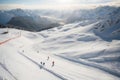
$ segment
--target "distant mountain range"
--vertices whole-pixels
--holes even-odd
[[[119,19],[120,7],[106,6],[99,6],[99,7],[92,9],[87,9],[71,10],[65,10],[61,11],[57,10],[33,10],[17,9],[2,11],[1,9],[0,14],[0,24],[8,25],[8,24],[16,27],[13,28],[23,29],[31,31],[39,31],[55,27],[57,27],[64,24],[69,24],[71,23],[83,21],[85,23],[81,23],[82,26],[87,25],[91,24],[89,23],[94,23],[98,21],[99,20],[103,20],[102,23],[98,23],[100,24],[104,24],[104,25],[111,22],[111,20],[115,20],[113,19],[114,17],[112,16],[116,16],[115,19],[116,20],[119,22]],[[88,20],[90,22],[85,22]],[[107,21],[109,22],[106,22]]]
[[[31,11],[19,9],[13,9],[15,10],[5,11],[0,11],[0,24],[6,25],[6,24],[13,27],[18,29],[22,29],[32,31],[39,31],[47,29],[54,27],[60,26],[60,24],[57,20],[48,18],[46,17],[42,17],[31,12]]]
[[[19,17],[14,17],[6,24],[14,25],[15,26],[19,26],[19,28],[31,31],[39,31],[51,28],[61,25],[58,23],[53,23],[48,20],[44,18],[41,19],[40,17],[39,20],[41,22],[39,22],[35,20],[31,17],[25,16],[17,16]]]

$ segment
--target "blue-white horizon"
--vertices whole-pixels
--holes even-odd
[[[17,8],[28,9],[65,9],[78,8],[80,7],[85,8],[89,8],[91,7],[86,7],[91,5],[94,6],[105,4],[112,2],[118,1],[120,0],[1,0],[0,3],[0,9],[13,9]]]

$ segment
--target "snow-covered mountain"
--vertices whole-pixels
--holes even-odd
[[[84,9],[68,10],[60,10],[62,11],[56,10],[31,10],[15,9],[7,11],[0,11],[0,23],[2,24],[6,24],[14,17],[32,17],[35,21],[45,25],[46,23],[46,22],[50,24],[55,23],[61,24],[61,23],[65,24],[67,23],[71,23],[87,20],[91,20],[91,22],[96,22],[98,20],[103,20],[112,16],[111,13],[112,15],[115,11],[119,10],[117,11],[120,12],[119,9],[120,7],[118,6],[119,7],[109,6],[101,6],[91,9]],[[57,24],[56,26],[58,26]]]
[[[34,14],[31,14],[21,9],[15,9],[11,10],[5,10],[7,11],[3,10],[3,12],[1,9],[0,14],[0,23],[2,24],[6,24],[12,17],[19,16],[34,16]]]
[[[61,24],[58,20],[42,16],[35,14],[36,13],[30,10],[15,9],[12,10],[6,11],[0,11],[0,24],[4,24],[4,25],[8,24],[13,26],[15,28],[19,29],[23,29],[31,31],[40,31],[46,29],[48,29],[54,27],[60,26]]]
[[[36,16],[38,17],[34,18],[26,16],[21,16],[17,17],[13,17],[8,23],[8,25],[14,25],[14,28],[27,30],[30,31],[39,31],[44,30],[55,27],[60,26],[60,23],[53,21],[50,20],[42,17]]]
[[[106,32],[116,32],[116,29],[115,29],[111,31],[109,28],[114,26],[120,23],[118,22],[117,24],[113,23],[111,25],[113,26],[106,26],[103,22],[107,23],[106,20],[101,21],[97,21],[93,23],[92,23],[88,20],[86,21],[82,21],[61,26],[47,30],[39,32],[34,32],[22,31],[14,29],[0,29],[0,79],[15,80],[40,80],[38,79],[47,80],[99,80],[119,80],[120,78],[120,60],[119,62],[120,54],[120,42],[119,38],[105,37],[108,39],[111,39],[111,41],[106,40],[102,39],[100,35],[104,36],[105,34],[98,32],[101,30],[101,26],[95,27],[99,24],[101,24],[105,26],[104,31],[107,35],[108,33]],[[56,62],[55,63],[54,67],[52,67],[52,61]],[[44,66],[39,62],[45,62],[45,66]],[[8,31],[8,33],[3,34],[5,33],[4,32]],[[49,60],[47,60],[49,55]],[[119,37],[119,35],[115,36]],[[119,34],[119,31],[118,33],[115,34]]]
[[[41,15],[47,18],[47,19],[51,19],[60,21],[68,24],[64,24],[64,26],[60,26],[38,32],[33,32],[21,30],[10,28],[1,28],[0,31],[0,80],[120,80],[120,14],[120,7],[112,7],[107,6],[103,7],[99,7],[95,9],[89,10],[79,10],[71,12],[71,10],[69,14],[66,14],[70,11],[66,11],[61,14],[55,13],[54,12],[56,11],[52,11],[51,13],[45,11],[41,12],[40,10]],[[37,22],[38,21],[39,11],[27,11],[31,14],[27,14],[23,12],[18,10],[19,13],[14,12],[14,10],[10,12],[15,14],[10,16],[9,15],[5,17],[16,17],[13,15],[21,15],[23,21],[23,15],[27,16],[27,20],[28,18],[32,19],[30,21],[28,20],[30,23],[35,21]],[[28,16],[32,15],[33,16],[34,13],[34,17],[28,17]],[[46,64],[45,65],[41,64],[41,62]],[[4,11],[1,11],[0,13],[4,13]],[[52,15],[53,13],[56,14],[57,15]],[[0,27],[5,27],[1,25],[0,25]],[[36,15],[35,12],[37,12],[37,16]],[[60,16],[64,16],[63,18]],[[53,66],[53,62],[54,60],[54,64]]]
[[[102,36],[100,37],[106,40],[116,39],[120,39],[120,8],[117,8],[119,9],[115,9],[112,13],[110,13],[108,17],[96,24],[95,30],[93,31],[97,34],[96,35]]]
[[[99,6],[101,7],[97,7],[93,9],[88,9],[74,10],[73,11],[67,18],[66,22],[68,23],[75,22],[76,20],[76,22],[84,20],[102,20],[107,18],[111,15],[108,14],[112,14],[115,10],[119,9],[119,7],[107,6]]]

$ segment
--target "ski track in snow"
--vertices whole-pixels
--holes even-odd
[[[43,68],[42,65],[39,64],[27,56],[20,52],[18,52],[18,53],[26,58],[35,64],[39,67],[42,67],[42,70],[43,69],[57,77],[61,79],[62,80],[69,80],[60,75],[44,67]]]
[[[73,62],[78,63],[80,64],[81,62],[81,64],[93,67],[104,71],[109,73],[110,74],[114,75],[118,77],[120,77],[120,74],[111,70],[108,69],[102,66],[98,65],[94,63],[90,63],[82,60],[82,59],[78,61],[74,59],[66,57],[59,55],[55,55],[57,56],[65,59]]]
[[[16,80],[18,80],[6,67],[1,63],[0,62],[0,66],[5,70]]]
[[[85,80],[97,80],[95,79],[100,80],[102,80],[102,78],[100,79],[95,78],[97,77],[90,76],[83,73],[82,75],[82,73],[78,73],[80,69],[81,71],[81,68],[78,69],[78,72],[75,72],[77,71],[72,69],[70,70],[66,68],[65,69],[64,71],[64,66],[59,66],[62,64],[58,63],[60,64],[56,65],[57,67],[57,71],[56,69],[53,71],[52,72],[55,72],[55,76],[57,72],[57,77],[59,73],[60,74],[59,77],[60,75],[60,79],[62,75],[62,78],[65,78],[61,80],[75,80],[80,79],[81,80],[83,78]],[[31,51],[27,50],[27,53],[23,54],[24,53],[20,53],[25,57],[31,60],[33,61],[31,62],[33,62],[39,66],[40,66],[38,62],[39,61],[34,60],[36,59],[34,58],[33,57],[29,55],[29,53],[31,54],[35,54],[32,56],[37,55],[35,56],[39,55],[39,58],[44,57],[50,56],[46,54],[43,54],[41,50],[40,49],[41,53],[42,54],[36,54],[36,51],[35,51],[32,53]],[[71,63],[70,59],[68,62],[66,59],[64,59],[60,58],[61,61],[62,59],[62,63],[66,64],[66,63],[70,65],[69,63]],[[55,61],[58,60],[57,63],[59,60],[59,58],[57,58],[54,56],[55,57],[51,56],[52,59],[53,57]],[[47,67],[50,71],[51,72],[51,69]],[[30,47],[29,49],[33,51]],[[106,71],[105,74],[107,73]],[[24,49],[23,47],[22,49]],[[45,67],[44,69],[46,69]],[[110,80],[112,80],[111,78]]]
[[[57,73],[44,67],[42,67],[43,66],[36,62],[37,62],[33,60],[21,52],[19,51],[18,52],[21,55],[29,60],[34,63],[34,64],[37,65],[38,67],[42,67],[42,69],[44,69],[46,71],[61,79],[61,80],[74,80],[72,78],[70,79],[70,76],[73,76],[70,74],[71,72],[69,73],[69,76],[68,75],[62,74],[62,76],[60,74]],[[84,74],[80,74],[81,76],[86,77],[86,79],[84,78],[85,80],[96,80],[96,78],[91,77]],[[63,68],[60,68],[60,71],[62,71],[64,73],[64,71]],[[63,76],[65,76],[64,78]],[[69,77],[69,79],[67,79]],[[47,56],[47,55],[46,55]],[[71,70],[72,71],[72,70]],[[68,73],[67,73],[68,74]],[[76,75],[77,76],[77,75]],[[79,77],[79,76],[78,76]],[[67,77],[67,78],[66,78]]]

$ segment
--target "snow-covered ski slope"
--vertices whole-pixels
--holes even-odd
[[[2,42],[11,38],[14,38],[0,45],[0,80],[120,80],[120,40],[115,39],[111,38],[113,40],[105,40],[101,38],[101,36],[96,35],[96,25],[100,23],[102,21],[99,21],[85,26],[81,26],[81,22],[74,23],[54,28],[40,32],[32,32],[24,31],[13,29],[9,29],[9,33],[7,34],[2,34],[3,32],[7,30],[8,29],[0,29],[0,42]],[[52,61],[54,60],[55,64],[52,68]],[[45,62],[44,66],[39,63],[41,62]],[[19,36],[17,35],[21,34],[19,37],[15,38],[13,37]],[[47,59],[48,55],[50,57],[48,61]]]

